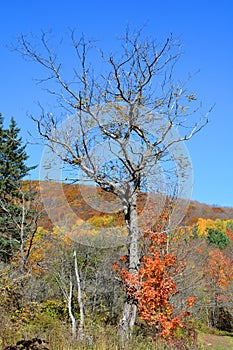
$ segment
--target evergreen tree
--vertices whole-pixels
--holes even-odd
[[[29,174],[29,171],[35,167],[28,167],[26,163],[28,156],[25,150],[26,146],[22,144],[22,139],[19,135],[20,130],[17,126],[13,117],[8,128],[4,130],[3,123],[3,118],[0,114],[0,139],[1,143],[0,150],[0,259],[6,261],[10,259],[14,251],[20,244],[20,232],[19,228],[22,221],[28,219],[22,217],[22,196],[25,200],[25,193],[23,193],[22,183],[22,179]]]
[[[209,243],[216,246],[221,249],[224,249],[230,242],[230,240],[228,236],[223,232],[218,229],[212,228],[208,228],[208,234],[207,239]]]

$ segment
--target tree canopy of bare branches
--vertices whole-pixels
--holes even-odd
[[[133,32],[128,29],[119,40],[120,46],[119,52],[107,54],[98,49],[95,41],[86,39],[82,34],[78,39],[75,31],[70,32],[70,40],[74,55],[70,60],[75,66],[66,66],[52,46],[49,33],[43,32],[38,39],[24,35],[19,37],[17,50],[43,68],[47,75],[39,81],[46,84],[48,93],[56,97],[57,104],[61,109],[65,121],[60,125],[58,116],[53,113],[46,113],[43,107],[40,117],[32,116],[36,123],[40,134],[55,154],[74,169],[78,169],[88,178],[102,189],[115,195],[124,214],[128,235],[127,243],[129,260],[128,270],[137,274],[139,263],[139,252],[138,243],[140,230],[137,200],[140,192],[159,192],[164,185],[169,192],[170,197],[183,196],[177,189],[182,178],[188,177],[189,160],[182,145],[204,127],[208,121],[206,115],[201,116],[201,110],[195,94],[187,91],[185,83],[179,83],[174,80],[174,69],[181,53],[180,46],[171,34],[161,45],[149,37],[144,38],[141,30]],[[136,315],[136,301],[127,297],[120,324],[123,335],[133,329]],[[159,184],[158,177],[162,166],[165,179]],[[193,121],[196,114],[200,114],[197,121]]]

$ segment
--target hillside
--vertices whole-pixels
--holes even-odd
[[[233,217],[233,207],[223,207],[201,203],[197,201],[190,201],[190,203],[185,217],[183,222],[186,224],[194,224],[197,220],[197,219],[201,217],[207,219],[232,219]]]
[[[59,187],[54,183],[49,183],[49,185],[42,182],[35,181],[34,184],[39,192],[46,184],[46,195],[49,199],[51,203],[50,204],[54,209],[54,215],[60,218],[67,216],[67,201],[74,214],[74,219],[78,217],[83,220],[87,220],[93,217],[102,217],[110,214],[96,210],[94,204],[100,200],[104,199],[105,203],[110,203],[114,200],[114,196],[112,194],[104,192],[99,189],[89,186],[69,184],[63,184]],[[207,219],[233,219],[233,207],[223,207],[201,203],[197,201],[190,201],[186,214],[181,224],[182,225],[194,225],[200,217]],[[45,227],[50,227],[51,223],[46,212],[41,219],[40,224]],[[145,195],[143,192],[139,197],[139,211],[143,207],[145,200]],[[113,215],[115,221],[122,221],[123,217],[121,213]]]
[[[111,230],[113,222],[123,220],[122,214],[111,215],[92,209],[102,198],[109,207],[114,198],[111,194],[101,192],[93,187],[64,184],[49,183],[33,181],[34,188],[40,194],[39,209],[43,208],[42,194],[52,215],[63,222],[66,228],[75,223],[65,235],[51,223],[45,210],[40,222],[40,227],[34,236],[32,246],[29,234],[25,252],[29,243],[31,249],[22,274],[21,265],[24,258],[21,248],[15,250],[13,258],[7,262],[1,262],[0,270],[1,274],[0,285],[1,296],[0,305],[1,318],[0,323],[2,334],[0,338],[0,349],[18,349],[14,344],[25,342],[36,343],[38,339],[46,344],[46,349],[56,350],[61,349],[118,349],[122,348],[117,331],[126,289],[128,284],[133,294],[126,268],[129,260],[125,244],[118,245],[118,233],[124,233],[124,229]],[[228,225],[212,226],[206,221],[199,226],[200,219],[195,230],[181,228],[168,235],[162,233],[154,235],[149,232],[139,241],[140,257],[139,263],[140,285],[139,292],[146,286],[145,299],[148,310],[156,310],[154,317],[161,316],[160,325],[166,330],[171,323],[170,318],[176,314],[174,327],[175,332],[168,339],[167,349],[187,349],[196,348],[206,350],[232,349],[233,319],[232,297],[233,293],[233,267],[232,263],[233,241],[233,220]],[[143,314],[138,313],[135,336],[127,349],[162,350],[165,345],[158,334],[158,323],[147,325]],[[183,224],[194,224],[200,216],[205,219],[233,219],[233,208],[218,207],[191,201]],[[70,309],[79,323],[81,306],[78,292],[81,293],[84,309],[84,337],[77,340],[70,313]],[[138,206],[140,212],[145,202],[146,194],[140,193]],[[84,223],[83,232],[80,218],[95,225],[92,230]],[[106,226],[114,233],[111,237],[106,234]],[[154,202],[150,202],[149,209],[154,210]],[[72,239],[74,232],[78,239]],[[79,237],[88,238],[84,242]],[[150,342],[153,336],[156,342]],[[160,304],[156,306],[157,299]]]

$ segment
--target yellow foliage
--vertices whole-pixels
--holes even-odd
[[[230,219],[226,220],[219,219],[213,220],[209,219],[199,218],[197,222],[198,236],[201,237],[205,236],[208,234],[208,230],[209,228],[213,228],[218,230],[226,234],[227,232],[228,226],[231,224],[233,227],[233,220]]]
[[[185,227],[179,227],[176,229],[169,232],[169,238],[170,242],[174,242],[174,243],[178,241],[183,240],[185,239],[186,241],[193,237],[193,227],[191,226],[187,226]]]
[[[87,223],[91,225],[91,226],[98,227],[111,227],[113,223],[113,216],[109,216],[111,215],[107,216],[102,216],[104,217],[98,216],[94,216],[87,220]]]
[[[232,221],[230,220],[225,220],[217,219],[216,221],[215,219],[215,224],[216,228],[225,233],[226,233],[227,229],[227,225],[229,221]]]
[[[215,225],[214,221],[210,219],[207,219],[199,218],[197,222],[198,236],[200,237],[207,236],[208,232],[207,231],[208,228],[216,228]]]

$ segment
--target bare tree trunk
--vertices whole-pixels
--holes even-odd
[[[77,285],[78,299],[79,308],[80,312],[80,320],[78,330],[78,338],[81,339],[83,338],[84,332],[84,308],[83,304],[82,295],[81,282],[78,267],[76,250],[74,250],[74,257],[75,273]]]
[[[70,286],[68,298],[67,303],[68,301],[68,310],[72,325],[72,335],[75,340],[76,337],[76,319],[73,313],[72,306],[72,302],[73,288],[72,279],[70,276]]]
[[[21,205],[22,210],[21,219],[21,223],[19,224],[20,228],[20,269],[22,275],[25,271],[25,262],[26,262],[24,250],[25,250],[25,229],[25,200],[24,195],[23,193],[22,200],[22,207]]]
[[[129,272],[137,276],[138,274],[139,259],[138,246],[139,231],[138,227],[137,200],[137,196],[135,192],[130,199],[130,203],[127,208],[125,212],[125,219],[128,230],[128,244],[129,266]],[[120,336],[122,341],[129,339],[132,335],[136,319],[137,309],[137,303],[133,295],[129,295],[126,290],[126,299],[124,305],[123,311],[119,323],[119,330]]]
[[[72,277],[70,273],[69,284],[69,290],[68,288],[66,285],[66,284],[59,274],[55,274],[55,278],[65,298],[67,302],[67,305],[68,311],[72,326],[72,336],[75,340],[76,338],[77,333],[76,330],[76,326],[77,322],[75,316],[73,312],[72,302],[73,292],[73,288]]]
[[[33,244],[38,225],[38,219],[41,212],[35,209],[35,202],[39,198],[35,197],[33,189],[30,184],[29,189],[23,189],[23,185],[21,183],[19,186],[15,187],[16,191],[21,195],[20,204],[21,211],[19,216],[15,217],[15,213],[10,211],[8,207],[6,202],[2,199],[0,199],[0,207],[3,212],[7,214],[14,225],[16,229],[17,228],[19,236],[17,239],[13,238],[11,234],[9,239],[12,253],[15,250],[13,242],[17,242],[19,246],[18,251],[20,260],[19,265],[19,270],[22,275],[27,271],[26,264],[29,258],[30,254]],[[13,198],[11,203],[14,203]]]
[[[127,298],[127,300],[125,301],[123,310],[121,318],[119,324],[119,328],[120,326],[119,332],[121,339],[122,342],[124,342],[128,340],[132,337],[134,327],[136,319],[137,309],[137,305]]]

